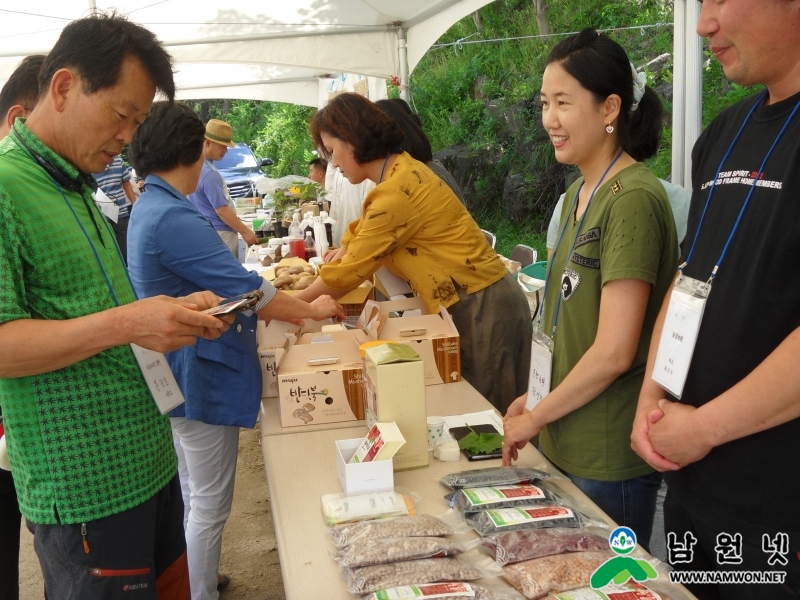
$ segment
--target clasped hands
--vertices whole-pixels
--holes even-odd
[[[702,429],[697,422],[697,409],[692,406],[661,399],[656,402],[647,403],[638,409],[631,434],[631,442],[633,450],[652,467],[659,471],[677,470],[701,459],[709,453],[713,446],[705,440]],[[503,457],[503,466],[510,466],[518,457],[518,452],[536,435],[541,431],[543,424],[538,423],[534,412],[525,409],[526,396],[522,395],[512,403],[503,419],[504,434]]]
[[[709,453],[713,446],[705,440],[703,428],[698,422],[698,412],[696,407],[663,399],[656,402],[640,402],[634,422],[631,437],[631,445],[634,451],[653,468],[661,472],[666,471],[677,470],[701,459]]]

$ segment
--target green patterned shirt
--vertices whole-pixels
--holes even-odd
[[[62,369],[34,376],[0,379],[0,402],[5,420],[8,449],[21,510],[27,519],[38,524],[69,524],[94,520],[130,509],[153,496],[175,475],[177,464],[167,416],[160,415],[129,346],[117,346]],[[92,314],[116,306],[109,285],[122,305],[135,299],[111,229],[93,201],[90,189],[84,185],[81,192],[60,192],[46,171],[40,167],[11,133],[0,144],[0,323],[21,319],[64,320]],[[14,129],[28,145],[72,178],[78,172],[42,143],[18,119]]]

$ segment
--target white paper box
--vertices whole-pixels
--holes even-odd
[[[336,440],[336,456],[338,477],[343,491],[348,494],[372,492],[386,490],[394,488],[393,471],[393,459],[353,464],[348,464],[350,460],[363,440],[362,438]]]

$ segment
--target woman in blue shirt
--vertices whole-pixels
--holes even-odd
[[[138,174],[146,176],[146,189],[132,210],[128,234],[129,272],[138,297],[159,295],[184,296],[206,288],[225,298],[261,289],[263,296],[254,313],[237,313],[231,328],[215,341],[200,339],[194,344],[166,355],[187,402],[170,412],[185,501],[187,473],[190,500],[185,524],[192,600],[218,598],[218,571],[223,527],[231,509],[240,427],[254,427],[259,409],[262,389],[261,370],[257,354],[256,325],[258,317],[283,320],[345,318],[340,306],[328,296],[308,304],[279,291],[256,273],[246,270],[232,255],[209,223],[185,197],[195,190],[203,162],[202,150],[205,128],[197,115],[185,104],[154,103],[146,122],[136,131],[129,154]]]

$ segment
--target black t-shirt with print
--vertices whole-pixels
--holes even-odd
[[[800,110],[792,119],[761,173],[757,171],[800,98],[799,93],[783,102],[756,108],[720,173],[692,259],[684,274],[700,280],[707,281],[729,236],[755,176],[759,181],[712,287],[681,401],[699,407],[729,389],[749,374],[800,324]],[[779,426],[717,447],[701,461],[666,476],[671,494],[695,516],[729,534],[741,532],[749,542],[760,545],[762,532],[788,532],[792,551],[800,549],[800,418]],[[693,150],[693,193],[681,263],[687,260],[716,170],[759,95],[744,100],[719,115],[701,135]],[[751,402],[762,402],[767,398],[754,396]]]

